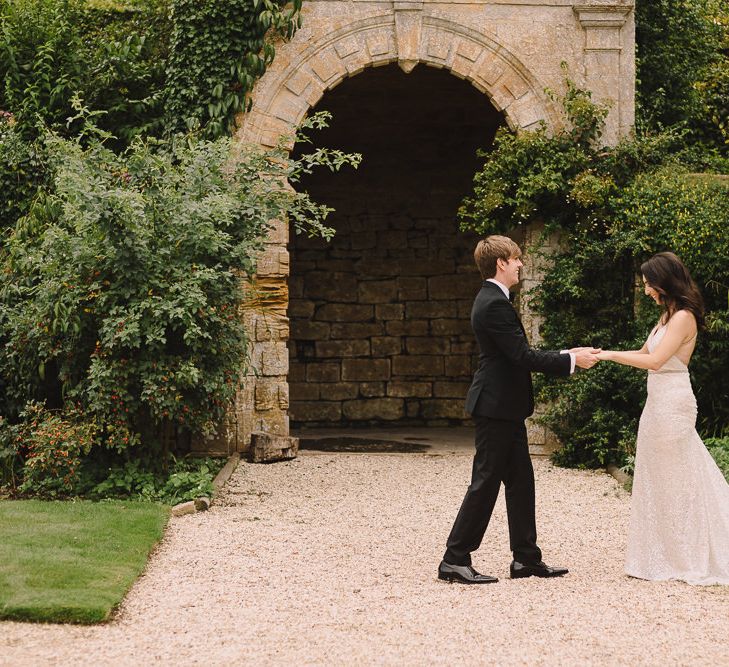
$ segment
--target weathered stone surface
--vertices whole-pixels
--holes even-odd
[[[405,340],[408,354],[415,355],[443,355],[450,353],[450,343],[448,339],[437,337],[407,337]]]
[[[366,338],[382,335],[385,331],[385,322],[370,322],[358,323],[335,323],[331,324],[331,339]]]
[[[390,371],[390,361],[386,359],[345,359],[342,363],[342,379],[346,381],[358,381],[385,380],[389,379]]]
[[[392,381],[387,383],[387,395],[395,397],[428,397],[432,396],[432,384],[429,382]]]
[[[386,386],[385,382],[361,382],[359,385],[359,392],[361,396],[366,398],[373,397],[380,397],[386,395]]]
[[[316,342],[316,358],[339,357],[355,357],[368,356],[370,353],[370,344],[368,340],[356,339],[348,340]]]
[[[456,400],[454,399],[440,399],[436,400],[424,400],[421,404],[421,412],[423,417],[427,419],[436,419],[440,418],[451,419],[464,419],[466,416],[463,399]]]
[[[337,382],[339,383],[325,383],[311,385],[317,389],[322,400],[331,401],[350,399],[356,398],[359,393],[359,385],[356,383]]]
[[[388,303],[397,300],[398,289],[396,280],[367,280],[359,283],[359,302],[377,304]]]
[[[425,278],[417,277],[401,277],[397,279],[398,289],[398,297],[400,301],[423,300],[427,299],[427,283]]]
[[[471,383],[466,381],[456,382],[440,381],[436,381],[433,386],[433,396],[440,398],[460,398],[465,400],[465,397]]]
[[[306,364],[306,380],[309,382],[337,382],[340,378],[340,365],[334,361],[330,363],[310,363]]]
[[[390,398],[373,398],[371,399],[360,399],[352,401],[347,401],[343,403],[342,411],[345,418],[353,420],[383,420],[388,421],[400,419],[404,416],[404,402],[402,399]]]
[[[405,303],[407,316],[410,320],[411,319],[457,318],[457,306],[456,302],[450,301],[414,301]]]
[[[291,337],[295,340],[324,340],[329,338],[331,325],[328,323],[296,319],[291,322]]]
[[[470,321],[461,319],[435,319],[430,321],[430,328],[433,335],[438,336],[469,335],[474,340]]]
[[[464,377],[472,375],[472,362],[470,358],[462,356],[454,357],[449,356],[445,358],[445,375],[451,377]]]
[[[396,303],[391,304],[379,304],[375,306],[375,316],[377,320],[402,320],[404,317],[404,304]]]
[[[324,421],[336,422],[341,420],[342,414],[340,402],[329,402],[321,401],[305,401],[292,403],[290,408],[291,418],[297,421],[315,421],[319,422]]]
[[[428,356],[418,355],[416,356],[406,355],[394,357],[392,360],[393,375],[422,376],[443,375],[444,361],[442,356]]]
[[[389,356],[399,354],[402,352],[403,345],[400,337],[373,337],[371,340],[371,350],[372,356],[376,357]]]
[[[352,273],[332,273],[321,271],[313,271],[306,274],[304,286],[304,296],[310,299],[317,300],[327,300],[341,302],[357,302],[357,279]]]
[[[299,443],[298,438],[291,437],[261,432],[255,432],[251,434],[251,458],[254,463],[262,463],[293,459],[297,455]]]
[[[320,384],[310,382],[292,381],[289,377],[290,387],[290,399],[292,402],[311,401],[316,400],[320,398],[320,394],[319,390]]]
[[[461,275],[449,275],[435,276],[428,279],[428,294],[431,299],[458,299],[469,298],[472,300],[478,292],[481,286],[481,282],[476,279],[468,279]]]
[[[428,320],[409,320],[395,320],[386,322],[386,331],[389,336],[400,336],[404,335],[415,336],[424,336],[428,334],[429,326]]]
[[[319,321],[344,322],[360,322],[370,320],[374,317],[374,307],[371,305],[354,305],[339,303],[328,303],[317,308],[315,319]]]

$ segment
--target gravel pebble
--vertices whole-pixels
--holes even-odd
[[[474,556],[474,567],[502,579],[498,584],[472,587],[437,581],[436,572],[446,538],[468,483],[472,458],[466,454],[327,454],[303,452],[297,460],[265,466],[241,463],[210,511],[172,518],[164,539],[113,620],[102,626],[35,625],[6,622],[0,624],[0,665],[377,665],[729,665],[729,587],[693,587],[680,582],[645,582],[629,578],[622,572],[630,497],[608,474],[560,469],[536,458],[538,539],[548,564],[569,566],[571,574],[559,579],[507,579],[510,559],[503,493],[499,499],[483,545]]]

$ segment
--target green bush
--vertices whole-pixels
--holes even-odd
[[[31,493],[35,496],[45,498],[67,497],[74,494],[79,482],[79,469],[84,457],[91,449],[95,433],[94,425],[79,419],[77,415],[65,416],[50,413],[42,405],[30,402],[21,415],[22,423],[14,432],[16,451],[22,455],[23,465],[22,472],[22,482],[17,488],[20,493]]]
[[[566,96],[561,100],[568,122],[565,128],[550,135],[545,128],[513,135],[501,134],[481,171],[474,178],[474,195],[465,200],[460,212],[462,226],[484,233],[505,233],[521,225],[545,224],[546,233],[558,232],[562,248],[545,257],[547,269],[542,283],[532,290],[533,303],[543,318],[541,333],[546,347],[553,349],[589,344],[609,349],[639,349],[660,313],[644,295],[638,274],[640,262],[659,250],[673,250],[683,258],[707,298],[709,331],[701,334],[691,367],[700,413],[700,430],[705,433],[722,432],[729,423],[729,412],[722,383],[729,372],[729,235],[725,229],[729,214],[729,190],[726,177],[690,174],[680,160],[685,159],[694,167],[697,157],[681,150],[684,134],[672,130],[661,134],[627,138],[614,147],[601,146],[600,135],[606,109],[592,104],[589,94],[568,81]],[[635,369],[605,363],[566,381],[547,377],[538,380],[539,398],[548,403],[543,421],[557,434],[563,445],[555,459],[563,465],[596,466],[611,462],[624,463],[634,453],[635,431],[645,392],[645,374]]]
[[[201,141],[185,136],[163,146],[137,140],[120,156],[93,142],[87,150],[77,142],[49,135],[46,143],[53,176],[52,187],[36,200],[28,215],[19,221],[10,237],[0,282],[0,369],[7,385],[0,412],[12,418],[30,398],[46,403],[50,409],[65,409],[71,404],[98,426],[96,442],[119,451],[142,444],[148,450],[173,442],[184,445],[193,437],[212,437],[237,389],[239,376],[246,366],[246,333],[243,325],[244,291],[241,287],[242,274],[253,275],[256,258],[273,221],[289,218],[299,232],[327,235],[332,232],[322,224],[329,209],[280,184],[322,163],[334,169],[357,158],[330,150],[293,161],[282,151],[245,150],[231,161],[231,140]]]

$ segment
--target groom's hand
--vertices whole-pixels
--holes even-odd
[[[570,349],[572,350],[569,351],[575,354],[575,363],[577,367],[584,369],[588,369],[595,365],[599,361],[597,354],[601,352],[601,348],[583,347]]]

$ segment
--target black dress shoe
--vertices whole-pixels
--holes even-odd
[[[554,567],[547,566],[543,561],[536,564],[524,564],[517,561],[512,561],[510,569],[510,574],[512,579],[519,578],[523,578],[532,576],[543,577],[557,577],[568,573],[568,568]]]
[[[498,582],[497,578],[490,576],[481,574],[476,571],[469,565],[456,565],[450,564],[442,560],[438,569],[438,578],[442,580],[453,582],[454,581],[467,584],[484,584]]]

